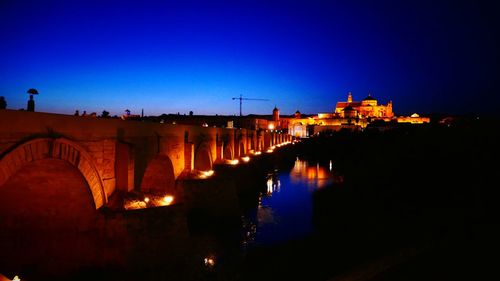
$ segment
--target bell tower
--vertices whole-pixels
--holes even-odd
[[[348,92],[348,96],[347,101],[348,103],[352,103],[352,92]]]
[[[277,122],[278,120],[279,122],[279,110],[275,105],[275,108],[273,110],[273,121]]]

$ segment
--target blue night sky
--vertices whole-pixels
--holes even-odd
[[[127,108],[138,114],[143,107],[146,115],[192,111],[196,114],[238,114],[238,102],[231,99],[241,94],[246,97],[270,99],[267,101],[248,101],[243,103],[243,113],[270,114],[276,104],[283,114],[291,114],[298,109],[304,113],[331,112],[337,101],[345,100],[348,91],[352,91],[355,100],[361,100],[370,92],[383,103],[393,99],[396,114],[441,112],[446,113],[493,113],[498,102],[499,76],[498,7],[488,2],[468,1],[409,1],[364,1],[200,1],[48,1],[2,0],[0,6],[0,96],[4,96],[11,110],[26,107],[28,88],[37,88],[41,95],[35,97],[37,111],[71,113],[76,110],[101,113],[105,109],[120,116]]]

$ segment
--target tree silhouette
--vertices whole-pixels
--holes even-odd
[[[108,111],[104,110],[103,109],[101,117],[104,118],[109,118],[110,114],[109,116],[110,113]]]
[[[190,111],[189,114],[189,116],[193,116],[194,112],[193,114],[193,111]]]
[[[31,88],[26,92],[32,95],[38,95],[39,94],[37,90],[33,88]]]
[[[6,109],[7,105],[7,103],[4,97],[5,96],[0,96],[0,109]]]

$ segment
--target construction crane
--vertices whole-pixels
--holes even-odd
[[[246,98],[242,97],[242,95],[238,96],[240,97],[233,97],[232,100],[237,100],[238,98],[239,102],[239,112],[240,112],[239,116],[242,117],[242,101],[245,100],[253,100],[268,101],[268,99],[251,98]]]

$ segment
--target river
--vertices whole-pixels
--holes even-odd
[[[333,182],[334,175],[332,162],[326,163],[310,163],[297,157],[292,170],[277,170],[271,171],[268,175],[265,191],[261,192],[259,198],[258,205],[245,212],[244,219],[244,224],[246,232],[242,244],[250,246],[273,245],[286,242],[309,234],[313,231],[312,214],[313,206],[312,195],[314,191],[325,187]]]

